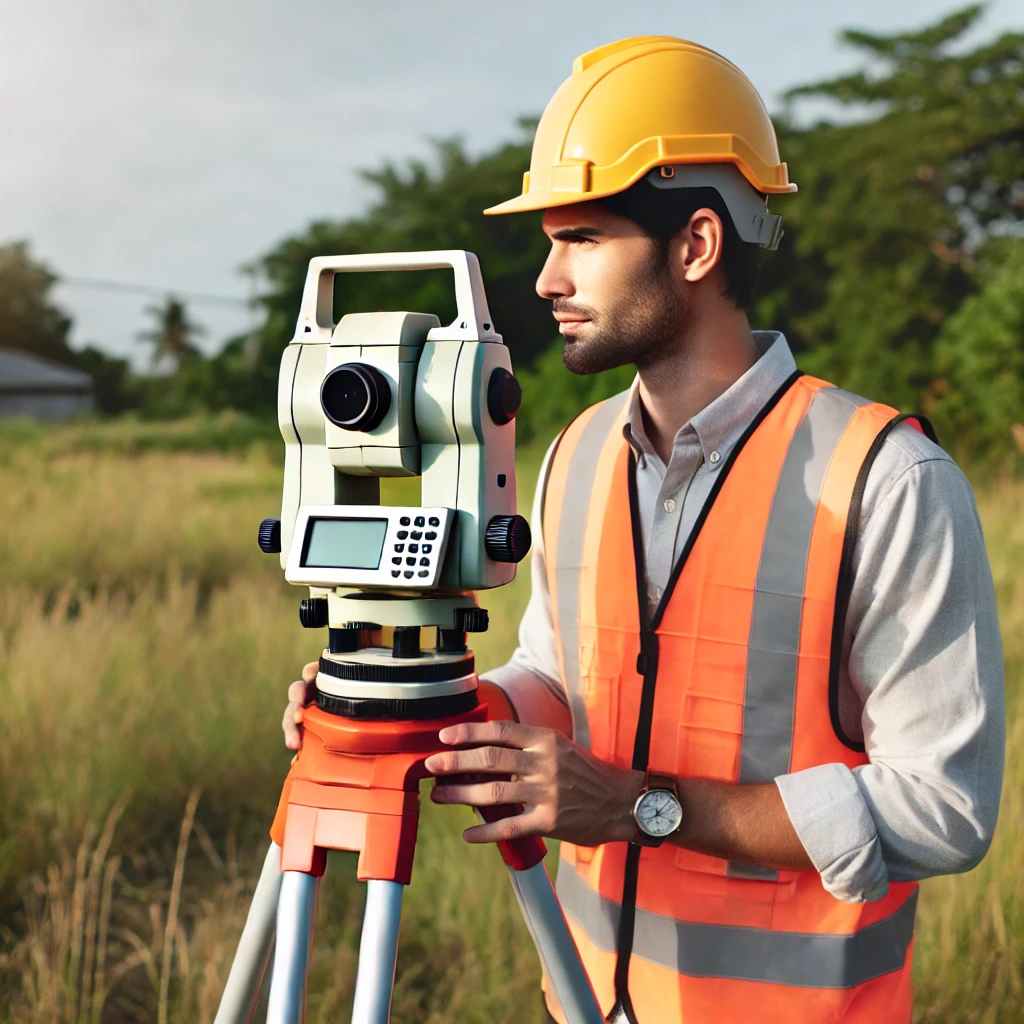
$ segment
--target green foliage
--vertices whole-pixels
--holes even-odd
[[[985,276],[982,290],[966,299],[942,327],[936,346],[938,378],[933,384],[929,411],[939,428],[970,452],[985,452],[995,459],[1014,450],[1024,456],[1024,240],[1015,240],[997,248],[992,268]]]
[[[15,242],[0,247],[0,347],[20,349],[59,362],[69,362],[68,336],[72,321],[50,300],[50,292],[57,278],[45,265],[33,259],[27,242]]]
[[[961,36],[980,16],[980,8],[971,6],[920,32],[887,36],[847,31],[842,38],[865,55],[867,70],[792,90],[790,101],[814,96],[863,115],[850,122],[823,121],[803,131],[783,120],[780,142],[802,192],[777,204],[787,219],[789,251],[766,275],[769,288],[757,313],[772,311],[802,356],[802,365],[853,390],[911,409],[918,407],[936,375],[936,346],[944,322],[982,283],[974,267],[974,255],[987,240],[1021,223],[1024,182],[1024,34],[1012,33],[965,53],[956,48]]]

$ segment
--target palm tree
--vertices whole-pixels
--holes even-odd
[[[139,341],[153,346],[151,362],[154,366],[167,356],[174,362],[176,369],[180,370],[184,363],[199,355],[199,350],[193,340],[205,333],[203,327],[190,317],[184,301],[170,294],[162,303],[148,306],[145,312],[156,322],[152,328],[141,332],[137,335]]]

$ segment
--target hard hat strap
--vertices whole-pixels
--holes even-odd
[[[734,165],[732,164],[665,165],[655,168],[646,175],[646,180],[656,188],[667,190],[674,189],[710,187],[717,191],[728,209],[740,238],[745,242],[756,243],[767,249],[776,250],[783,234],[782,217],[767,213],[767,198],[752,187]]]

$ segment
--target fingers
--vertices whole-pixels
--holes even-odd
[[[319,662],[311,662],[302,667],[302,678],[291,683],[288,689],[288,702],[283,716],[282,723],[286,748],[293,750],[300,750],[302,743],[300,728],[303,716],[302,708],[312,701],[315,680],[319,669]]]
[[[473,807],[488,807],[508,804],[531,803],[538,798],[539,794],[535,786],[525,782],[504,780],[492,780],[487,782],[470,784],[436,784],[431,794],[431,799],[437,804],[466,804]]]
[[[476,844],[515,840],[529,836],[544,834],[540,817],[536,811],[530,810],[524,813],[501,819],[495,822],[481,824],[465,829],[462,838],[467,842]]]
[[[302,718],[302,710],[300,705],[295,702],[289,702],[285,710],[282,722],[282,727],[285,737],[285,744],[288,749],[299,750],[302,744],[300,726]]]
[[[494,746],[484,746],[464,750],[439,752],[428,757],[424,763],[425,767],[431,774],[439,776],[469,773],[486,773],[507,775],[515,773],[522,775],[529,773],[531,758],[522,751],[513,748]]]
[[[540,740],[549,731],[506,720],[500,720],[481,723],[464,723],[444,728],[439,733],[439,738],[443,743],[454,746],[465,745],[483,745],[488,744],[523,749]]]
[[[303,705],[308,703],[312,687],[308,681],[298,680],[290,684],[288,691],[288,700],[297,705]]]

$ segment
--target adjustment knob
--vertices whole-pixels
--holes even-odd
[[[490,623],[487,609],[473,607],[455,609],[454,617],[455,629],[465,632],[486,632]]]
[[[328,626],[329,618],[327,598],[305,598],[300,601],[299,616],[301,624],[306,628],[322,628]]]
[[[522,398],[522,393],[520,385],[516,378],[506,369],[499,367],[493,370],[489,378],[487,397],[488,411],[493,422],[498,425],[504,425],[512,421],[520,409]]]
[[[527,520],[518,514],[511,516],[495,516],[490,520],[485,535],[485,549],[489,557],[494,561],[508,563],[517,563],[523,559],[530,550],[532,539],[531,531]]]
[[[263,553],[281,553],[281,524],[279,520],[267,518],[261,522],[258,533],[258,544]]]

